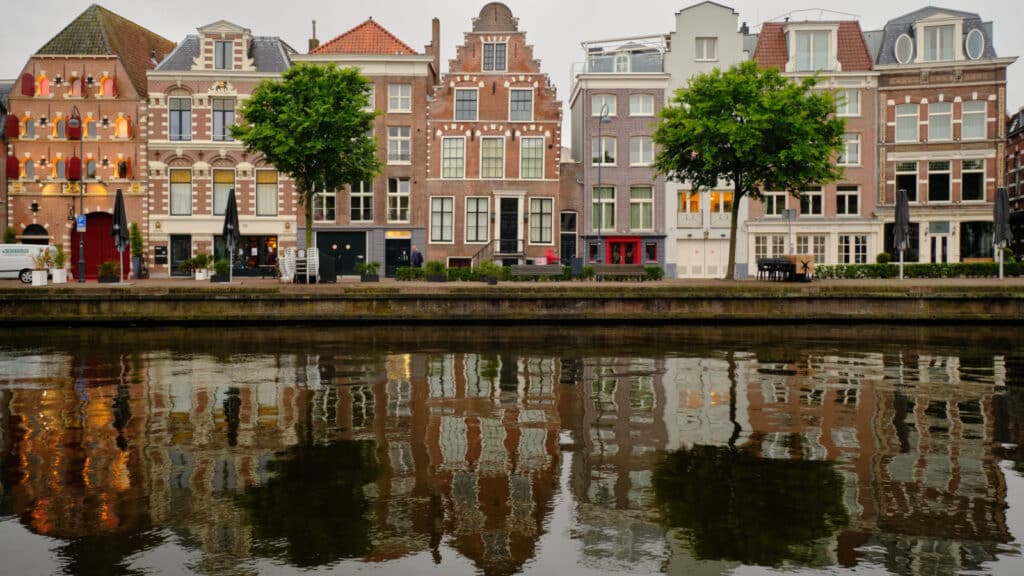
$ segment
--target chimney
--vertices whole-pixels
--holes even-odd
[[[744,35],[749,35],[749,28],[746,22],[743,22],[740,28],[740,33]]]
[[[436,85],[440,78],[441,73],[440,68],[440,23],[439,18],[435,17],[432,19],[431,42],[426,48],[425,52],[433,57],[434,78],[432,84]]]
[[[316,21],[315,18],[312,22],[312,36],[308,42],[308,52],[311,52],[316,49],[320,45],[319,41],[316,37]]]

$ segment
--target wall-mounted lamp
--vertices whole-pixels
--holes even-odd
[[[48,122],[47,116],[44,113],[39,119],[39,125],[42,126],[46,126]]]
[[[101,166],[106,167],[108,167],[110,165],[109,160],[110,159],[106,156],[104,156],[101,162]]]

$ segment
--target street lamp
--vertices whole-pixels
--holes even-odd
[[[79,237],[78,280],[79,283],[85,283],[86,267],[84,242],[85,230],[78,230],[78,218],[84,218],[84,196],[86,185],[84,180],[87,170],[87,165],[80,165],[79,176],[79,214],[76,220],[76,229]],[[85,164],[84,149],[84,137],[80,115],[77,106],[73,106],[67,129],[68,139],[71,140],[77,139],[80,143],[80,148],[79,163]]]
[[[605,101],[600,110],[600,116],[598,124],[598,154],[597,177],[597,204],[600,209],[600,213],[598,218],[597,237],[597,252],[596,263],[602,263],[603,254],[602,245],[602,224],[605,209],[603,201],[603,193],[601,172],[605,157],[605,151],[602,138],[602,124],[611,122],[608,115],[608,105]]]

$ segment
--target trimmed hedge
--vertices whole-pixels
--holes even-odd
[[[904,265],[904,278],[927,278],[998,277],[999,263],[949,263],[931,264],[912,263]],[[882,279],[899,277],[899,263],[883,264],[837,265],[819,265],[815,267],[815,277],[822,279]],[[1004,267],[1004,276],[1024,276],[1024,262],[1005,262]]]
[[[469,282],[482,280],[478,268],[446,268],[445,273],[448,281],[465,281]],[[400,281],[422,281],[426,279],[426,268],[400,267],[395,270],[395,280]],[[562,275],[553,279],[567,281],[577,279],[593,279],[595,275],[593,265],[584,266],[581,275],[573,276],[570,265],[562,265]],[[659,280],[663,278],[664,272],[660,266],[645,266],[645,279],[654,280]],[[504,266],[499,279],[503,281],[529,281],[533,279],[526,277],[520,277],[512,278],[511,273],[511,267]]]

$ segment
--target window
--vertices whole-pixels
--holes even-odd
[[[896,106],[896,123],[895,142],[916,142],[919,138],[919,108],[917,104],[902,104]]]
[[[717,60],[717,37],[696,37],[696,52],[695,59],[698,61],[710,61]]]
[[[169,140],[176,141],[186,141],[191,140],[191,98],[168,98],[169,116]]]
[[[859,216],[859,186],[841,185],[837,188],[836,202],[837,201],[836,213],[840,216]]]
[[[483,45],[483,62],[482,69],[485,71],[505,71],[507,67],[507,60],[506,55],[508,46],[504,43],[485,43]]]
[[[232,42],[228,41],[215,41],[215,60],[214,65],[215,69],[222,70],[233,69]]]
[[[654,147],[652,137],[643,136],[645,137],[635,137],[630,139],[630,165],[639,166],[647,166],[652,163],[654,154]]]
[[[233,139],[228,128],[235,123],[235,99],[213,98],[211,102],[213,118],[213,140],[218,141],[229,141]]]
[[[544,138],[522,138],[520,142],[520,153],[521,157],[520,176],[521,179],[538,179],[543,178],[544,170]]]
[[[388,163],[407,163],[411,161],[411,127],[407,126],[388,126]]]
[[[837,92],[837,115],[841,117],[856,117],[860,116],[860,91],[856,89],[844,89]]]
[[[679,212],[695,214],[700,212],[700,193],[696,191],[679,191]]]
[[[372,222],[374,217],[373,213],[374,195],[373,180],[369,181],[361,181],[350,185],[350,220],[353,222]]]
[[[592,221],[596,229],[603,230],[615,229],[615,189],[612,187],[594,187],[594,193]]]
[[[312,206],[313,220],[316,222],[334,222],[336,219],[336,194],[334,191],[317,193],[313,198],[313,208]]]
[[[646,262],[657,262],[658,258],[658,246],[657,242],[644,242],[644,258]]]
[[[256,216],[277,216],[278,212],[278,174],[276,170],[256,170]]]
[[[950,161],[928,161],[928,202],[949,202],[951,199],[951,190]]]
[[[614,57],[614,72],[619,73],[626,73],[630,72],[631,66],[630,54],[616,54]]]
[[[548,244],[552,243],[553,233],[553,200],[550,198],[532,198],[530,201],[530,242],[534,244]]]
[[[454,199],[451,197],[431,197],[431,217],[430,238],[431,242],[453,242],[453,211]]]
[[[733,192],[712,191],[710,194],[711,206],[711,213],[731,213],[732,209]]]
[[[838,237],[839,245],[839,264],[867,264],[867,235],[842,235]]]
[[[755,237],[755,259],[759,259],[771,257],[779,257],[785,253],[785,244],[786,236],[782,235],[759,235]]]
[[[504,139],[500,137],[486,137],[481,140],[481,178],[503,178],[505,161],[504,154]]]
[[[983,54],[985,46],[985,41],[984,36],[980,29],[973,29],[967,34],[967,38],[965,44],[965,51],[968,58],[974,60],[980,59]]]
[[[764,215],[771,217],[781,217],[786,205],[786,192],[765,192],[762,196],[762,201],[764,209]]]
[[[897,162],[895,166],[896,182],[896,190],[906,190],[909,202],[918,202],[918,167],[917,162],[910,161],[908,162]]]
[[[477,120],[478,92],[476,89],[455,89],[455,120],[472,121]]]
[[[635,186],[630,189],[630,226],[632,231],[642,231],[653,230],[653,189],[649,186]]]
[[[635,94],[630,96],[630,116],[654,116],[654,96],[649,94]]]
[[[603,136],[600,139],[596,137],[592,138],[592,157],[593,165],[616,165],[616,141],[615,137]]]
[[[388,222],[409,222],[410,186],[410,179],[406,177],[401,178],[392,178],[388,180]]]
[[[831,31],[796,31],[796,46],[795,63],[796,71],[800,72],[822,70],[829,70]]]
[[[929,104],[928,111],[928,137],[929,141],[946,141],[952,139],[952,104],[945,102],[934,102]]]
[[[510,102],[509,121],[533,121],[533,90],[527,89],[512,89],[510,92]]]
[[[376,92],[374,84],[370,83],[367,87],[367,104],[364,108],[365,111],[374,111],[376,108]]]
[[[465,178],[465,139],[460,137],[458,138],[442,138],[442,178]]]
[[[489,199],[485,197],[468,197],[466,200],[466,243],[486,243],[489,239]]]
[[[913,41],[908,34],[902,34],[897,39],[894,52],[897,62],[901,64],[906,64],[910,62],[913,56],[914,48]]]
[[[860,164],[860,134],[845,134],[843,139],[844,141],[844,151],[840,153],[837,159],[837,164],[847,166],[856,166]]]
[[[823,195],[820,187],[806,189],[803,191],[800,200],[800,214],[804,216],[819,216],[823,215]]]
[[[962,139],[966,140],[975,139],[982,139],[986,138],[987,126],[986,109],[987,111],[987,103],[983,101],[971,101],[963,102],[962,107]]]
[[[961,175],[962,183],[962,197],[963,201],[983,201],[985,197],[985,160],[975,159],[973,160],[963,160],[961,165],[962,171]]]
[[[952,60],[954,57],[954,25],[933,26],[928,26],[924,27],[924,60],[929,61]]]
[[[797,244],[796,248],[797,254],[813,254],[815,263],[818,264],[824,264],[825,260],[825,251],[826,235],[798,235],[796,238]]]
[[[605,113],[609,116],[616,116],[616,104],[617,100],[615,94],[594,94],[591,98],[591,116],[600,117]]]
[[[169,172],[170,188],[170,215],[191,215],[192,211],[192,174],[191,169],[171,169]]]
[[[388,84],[388,112],[407,112],[411,111],[411,84]]]
[[[213,169],[213,215],[224,215],[226,210],[229,193],[235,186],[235,173],[233,169]]]

